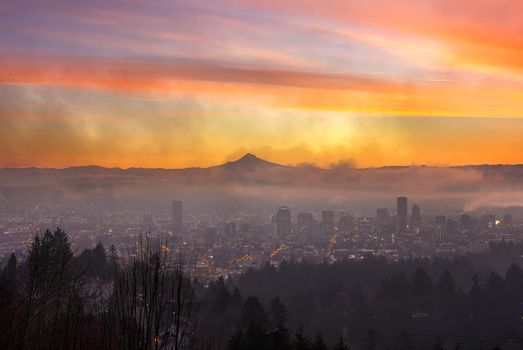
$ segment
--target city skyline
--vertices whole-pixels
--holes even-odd
[[[523,24],[523,0],[0,0],[0,305],[0,350],[159,350],[364,350],[463,349],[522,350],[523,340]]]

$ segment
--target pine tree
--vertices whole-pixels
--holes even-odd
[[[257,297],[253,296],[249,296],[244,303],[242,307],[242,321],[241,321],[243,325],[254,325],[266,328],[268,322],[266,313],[264,308]]]
[[[107,253],[102,243],[99,241],[92,251],[92,264],[91,269],[94,275],[101,277],[105,277],[107,264]]]
[[[423,268],[419,267],[414,273],[412,279],[412,294],[419,297],[424,297],[431,293],[433,289],[432,281],[430,277],[427,273]]]
[[[436,342],[433,344],[432,349],[433,350],[445,350],[445,348],[439,337],[437,337]]]
[[[257,297],[249,296],[244,303],[242,307],[242,325],[246,328],[245,339],[248,349],[259,350],[267,349],[269,340],[267,336],[267,330],[268,320],[264,308]]]
[[[232,298],[232,302],[234,305],[238,305],[242,303],[243,301],[243,297],[242,299],[241,293],[238,287],[236,285],[233,290],[231,298]]]
[[[328,350],[328,348],[322,337],[321,333],[317,333],[311,347],[312,350]]]
[[[438,281],[436,289],[440,297],[448,300],[453,298],[456,292],[454,280],[451,274],[448,270],[445,270],[443,274],[440,277]]]
[[[364,348],[368,350],[373,350],[377,349],[377,346],[379,333],[377,332],[373,329],[369,329],[367,335],[364,340]]]
[[[334,350],[349,350],[349,347],[345,341],[345,340],[342,334],[339,339],[334,348]]]
[[[292,343],[293,347],[294,350],[310,350],[311,348],[311,344],[310,340],[306,334],[305,335],[304,330],[302,326],[301,327],[300,325],[296,331],[294,339]]]
[[[66,233],[58,227],[54,232],[46,231],[42,237],[36,236],[32,243],[28,253],[22,287],[23,297],[27,300],[22,318],[20,340],[21,344],[31,340],[38,334],[40,343],[57,348],[69,348],[70,342],[74,341],[75,334],[78,330],[77,323],[79,319],[76,315],[81,312],[82,302],[78,294],[78,287],[72,267],[73,253]]]
[[[285,306],[281,301],[277,295],[270,303],[270,313],[272,325],[276,328],[284,328],[288,320],[288,314],[287,310]]]
[[[508,293],[513,300],[513,302],[519,302],[523,297],[523,271],[518,264],[512,264],[506,273],[505,280],[506,286],[508,290]]]
[[[244,343],[243,345],[244,340],[244,336],[242,331],[240,330],[242,329],[238,329],[230,338],[228,344],[228,350],[243,350],[244,348]]]
[[[7,284],[10,288],[16,288],[17,284],[17,275],[18,271],[16,254],[12,253],[4,270],[3,274],[3,278]]]
[[[270,313],[271,323],[274,328],[274,334],[276,346],[277,349],[288,349],[290,346],[289,336],[289,332],[286,326],[288,319],[288,314],[287,310],[285,306],[280,300],[277,295],[270,303]]]
[[[412,341],[411,335],[407,332],[403,331],[398,334],[398,341],[397,346],[398,344],[398,349],[405,350],[410,350],[414,348]]]

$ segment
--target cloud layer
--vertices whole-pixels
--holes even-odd
[[[359,166],[435,164],[522,163],[523,159],[521,135],[523,131],[523,40],[521,36],[522,3],[509,0],[422,0],[378,1],[335,0],[324,2],[309,0],[265,0],[143,1],[72,1],[23,0],[0,3],[0,142],[0,166],[67,166],[93,163],[108,166],[184,167],[213,165],[248,150],[282,163],[312,163],[324,166],[351,158]]]

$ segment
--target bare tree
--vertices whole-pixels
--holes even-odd
[[[111,254],[114,269],[110,270],[111,280],[105,280],[92,276],[85,276],[85,265],[72,254],[66,233],[58,229],[52,233],[48,231],[41,237],[35,238],[21,267],[17,269],[15,257],[4,272],[0,273],[0,322],[0,349],[32,350],[118,349],[131,350],[165,349],[175,350],[212,348],[212,340],[199,325],[199,306],[196,300],[194,285],[182,254],[174,256],[165,242],[141,239],[137,248],[123,257],[121,264],[113,247]]]
[[[141,241],[136,251],[129,253],[121,267],[115,269],[113,288],[113,294],[108,302],[107,310],[103,316],[102,337],[106,348],[131,350],[166,349],[180,350],[190,348],[197,328],[198,312],[198,307],[195,301],[195,292],[188,272],[184,271],[184,260],[182,255],[173,257],[165,242],[157,241],[148,238]]]

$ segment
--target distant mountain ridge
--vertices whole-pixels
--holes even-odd
[[[177,169],[147,168],[106,168],[98,166],[79,166],[61,169],[45,168],[0,168],[0,199],[17,197],[32,198],[38,194],[41,198],[52,198],[60,195],[75,198],[86,196],[105,198],[111,195],[115,198],[132,197],[139,202],[147,198],[200,198],[221,202],[225,198],[246,198],[255,203],[277,199],[284,202],[291,198],[299,198],[300,203],[318,199],[361,202],[369,198],[388,200],[399,195],[422,198],[447,198],[451,201],[461,198],[460,204],[471,208],[483,205],[523,205],[523,165],[476,165],[454,166],[393,166],[369,168],[358,168],[342,165],[325,168],[309,165],[283,165],[265,160],[249,152],[238,159],[214,166],[202,168],[197,167]]]
[[[246,153],[246,154],[237,160],[228,162],[217,166],[218,167],[226,168],[231,169],[243,169],[241,168],[253,169],[271,167],[279,167],[283,168],[288,167],[280,164],[271,162],[260,158],[255,155],[250,153]]]
[[[0,171],[9,170],[51,170],[82,171],[82,170],[95,172],[109,170],[120,171],[147,170],[170,171],[193,170],[199,170],[223,168],[228,169],[248,169],[253,170],[261,168],[268,168],[272,167],[281,168],[299,168],[301,166],[285,165],[269,161],[259,157],[251,153],[246,153],[240,158],[222,164],[205,167],[169,168],[128,167],[130,168],[112,167],[106,167],[93,164],[67,167],[63,168],[43,167],[8,167],[0,168]],[[419,165],[392,165],[376,167],[362,168],[353,168],[356,170],[381,170],[419,168],[473,168],[477,169],[512,168],[523,168],[523,164],[481,164],[459,165],[452,165],[448,166],[442,165],[429,165],[421,164]],[[331,168],[323,168],[317,167],[320,169],[328,170]],[[312,163],[311,166],[315,167]]]

